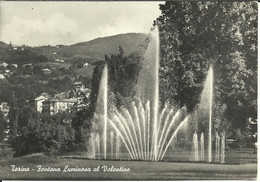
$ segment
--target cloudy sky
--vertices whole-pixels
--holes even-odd
[[[0,40],[7,43],[11,42],[16,45],[20,45],[24,44],[32,46],[44,45],[71,44],[91,40],[96,38],[130,32],[137,32],[148,33],[154,20],[160,15],[159,2],[10,2],[2,1],[0,4],[0,25]]]

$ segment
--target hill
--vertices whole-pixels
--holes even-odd
[[[123,34],[112,36],[102,38],[98,38],[91,41],[78,43],[73,45],[60,47],[57,50],[57,54],[66,58],[77,56],[88,58],[92,59],[93,61],[102,60],[104,59],[105,55],[117,54],[120,45],[123,49],[125,54],[128,55],[132,53],[142,54],[144,50],[146,39],[148,37],[146,34],[134,33],[129,33],[127,34]]]
[[[81,57],[87,59],[91,63],[102,60],[104,60],[105,55],[117,54],[120,45],[123,49],[125,54],[128,55],[132,53],[142,54],[145,49],[145,46],[147,41],[148,35],[139,33],[128,33],[126,34],[121,34],[107,37],[99,38],[90,41],[84,42],[79,43],[71,45],[43,46],[36,47],[22,46],[15,46],[7,44],[0,42],[1,53],[0,58],[1,62],[5,61],[5,62],[21,64],[27,63],[46,62],[51,62],[57,59],[69,60],[73,59],[75,57]]]

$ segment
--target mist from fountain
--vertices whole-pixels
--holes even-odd
[[[115,153],[116,157],[115,155],[116,159],[119,159],[120,157],[119,153],[120,155],[120,144],[121,146],[119,134],[117,132],[116,137],[116,152],[115,150],[116,155]]]
[[[202,131],[200,138],[200,157],[201,161],[204,161],[205,159],[204,155],[205,157],[204,143],[204,134]]]
[[[110,133],[110,148],[111,152],[110,150],[111,158],[111,160],[114,156],[114,133],[112,130]]]
[[[202,119],[208,120],[208,162],[211,162],[212,160],[212,113],[213,95],[213,70],[212,66],[210,66],[204,85],[202,92],[199,107],[198,111],[199,110],[203,116],[200,119],[204,118]]]
[[[96,138],[96,148],[97,146],[96,151],[97,156],[98,154],[97,159],[101,159],[100,152],[100,137],[99,133],[96,133],[95,137],[96,135],[95,140]]]
[[[224,131],[221,135],[221,154],[220,163],[225,163],[225,133]]]
[[[215,162],[219,162],[220,156],[220,138],[217,132],[216,131],[215,138]]]
[[[198,142],[198,136],[196,132],[195,132],[193,136],[193,142],[194,156],[194,161],[199,161],[199,152],[198,149],[199,151]]]

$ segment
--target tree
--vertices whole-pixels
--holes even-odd
[[[74,141],[77,145],[86,144],[89,138],[91,129],[92,129],[92,120],[95,111],[99,88],[99,83],[101,79],[102,74],[103,66],[96,66],[93,72],[92,79],[92,92],[91,92],[89,101],[90,103],[89,105],[76,112],[72,120],[72,128],[74,129],[75,137],[75,141]]]
[[[160,96],[163,101],[167,101],[171,103],[176,102],[181,106],[186,105],[189,111],[192,111],[198,102],[208,68],[211,64],[214,69],[214,99],[217,105],[221,105],[226,104],[227,108],[225,114],[225,118],[232,122],[234,127],[241,128],[245,128],[247,118],[250,116],[256,119],[256,87],[257,59],[256,55],[257,39],[257,4],[254,2],[186,2],[177,1],[173,2],[168,1],[164,4],[160,4],[160,8],[162,15],[154,22],[159,26],[160,34],[161,51],[160,88]]]
[[[2,111],[0,109],[0,138],[1,148],[2,152],[4,152],[5,146],[5,141],[6,135],[5,131],[7,128],[7,123],[8,125],[7,120],[7,119],[4,115]]]
[[[14,93],[12,93],[12,97],[10,99],[10,108],[8,116],[9,116],[10,124],[10,138],[16,137],[17,136],[18,126],[19,109],[17,105],[17,101]]]
[[[109,73],[109,78],[108,82],[110,91],[114,93],[116,98],[115,97],[116,106],[118,106],[122,105],[123,100],[122,99],[129,97],[133,98],[136,94],[137,93],[136,88],[137,79],[141,68],[141,65],[142,57],[134,54],[130,54],[129,56],[124,56],[124,52],[122,48],[120,46],[119,49],[119,54],[117,55],[106,56],[105,62],[106,61],[107,62]]]

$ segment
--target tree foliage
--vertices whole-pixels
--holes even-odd
[[[137,80],[141,66],[142,57],[134,54],[127,55],[129,56],[124,55],[124,51],[122,47],[119,46],[119,53],[116,55],[106,56],[105,62],[106,61],[108,65],[109,75],[108,73],[109,77],[108,83],[111,94],[110,93],[111,97],[114,97],[115,106],[119,106],[123,104],[124,100],[124,98],[133,98],[136,94],[136,86]]]
[[[155,23],[159,25],[161,46],[160,95],[163,101],[176,102],[181,106],[186,105],[191,112],[198,102],[208,68],[212,64],[214,71],[214,100],[217,105],[221,105],[226,104],[225,118],[232,122],[234,127],[246,128],[246,118],[251,117],[256,118],[257,68],[257,3],[253,2],[185,2],[178,1],[171,2],[167,1],[165,4],[161,4],[160,7],[162,14]]]

